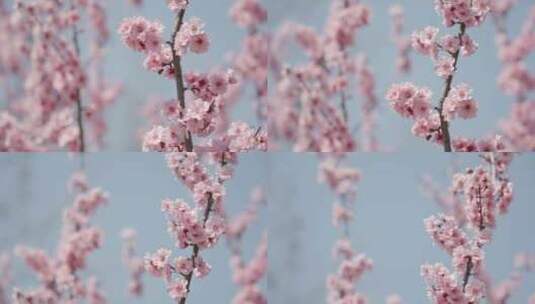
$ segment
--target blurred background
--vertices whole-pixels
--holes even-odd
[[[90,186],[99,186],[110,193],[109,204],[99,209],[92,219],[94,225],[103,229],[105,233],[103,247],[89,256],[87,273],[96,275],[110,303],[173,303],[167,295],[163,281],[146,275],[142,278],[145,284],[144,296],[140,299],[135,299],[127,295],[128,273],[121,260],[121,230],[127,227],[134,228],[138,233],[137,254],[143,256],[148,252],[154,252],[160,247],[175,248],[171,237],[167,232],[167,225],[164,215],[160,210],[161,200],[167,198],[182,198],[192,203],[191,194],[174,177],[167,167],[163,154],[124,153],[99,153],[86,155],[85,165]],[[63,209],[72,204],[72,198],[65,187],[72,173],[78,169],[79,160],[64,153],[48,154],[6,154],[0,155],[0,231],[0,252],[12,252],[13,247],[18,244],[42,248],[50,254],[54,254],[60,234]],[[202,280],[194,279],[190,299],[192,303],[230,303],[236,291],[229,265],[229,251],[223,238],[218,246],[205,252],[204,257],[213,268],[211,274]],[[227,197],[225,203],[228,213],[231,217],[245,210],[249,202],[250,192],[256,186],[266,184],[267,180],[265,154],[242,155],[234,178],[227,183]],[[263,232],[267,230],[267,211],[264,207],[259,210],[258,218],[245,233],[243,253],[247,261],[253,255]],[[15,285],[23,289],[36,286],[35,276],[19,258],[13,257],[12,269]],[[175,249],[174,254],[190,254],[190,250]]]
[[[349,156],[347,163],[360,169],[362,178],[358,186],[354,221],[350,226],[350,238],[356,251],[364,253],[374,261],[373,271],[364,274],[356,289],[367,296],[370,303],[383,303],[387,294],[398,293],[404,299],[403,303],[430,303],[426,296],[426,286],[420,275],[420,265],[427,262],[432,263],[441,262],[450,268],[452,258],[432,243],[424,228],[423,219],[442,211],[437,204],[422,192],[421,177],[429,174],[444,191],[452,184],[449,176],[452,168],[463,169],[481,164],[478,156],[469,154],[426,154],[422,153],[370,154],[360,153]],[[270,240],[269,254],[270,264],[269,287],[270,303],[284,304],[305,303],[326,303],[326,276],[336,271],[338,267],[331,254],[333,245],[343,232],[334,228],[331,222],[332,206],[335,198],[325,184],[317,184],[317,173],[318,161],[315,154],[289,154],[278,154],[272,163],[270,175],[277,183],[271,183],[269,214]],[[514,256],[520,252],[535,253],[535,243],[533,238],[535,206],[533,200],[535,196],[535,155],[524,154],[514,160],[509,170],[511,179],[514,184],[514,200],[508,214],[498,217],[497,226],[492,242],[486,249],[486,264],[494,282],[500,282],[506,278],[512,269]],[[522,284],[508,303],[527,303],[527,299],[535,290],[535,272],[526,275]]]

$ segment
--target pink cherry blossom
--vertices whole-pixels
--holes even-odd
[[[428,233],[436,244],[443,248],[447,253],[452,254],[454,249],[467,243],[467,237],[463,231],[459,228],[457,222],[453,217],[449,216],[441,215],[436,216],[431,216],[425,220],[425,226]]]
[[[0,43],[3,47],[0,56],[0,72],[4,89],[10,93],[6,95],[6,107],[0,111],[0,151],[53,151],[64,150],[82,152],[89,149],[96,150],[102,147],[107,125],[103,114],[119,95],[120,85],[110,83],[100,71],[104,63],[103,49],[110,38],[105,8],[100,1],[76,1],[72,3],[43,1],[18,1],[9,8],[2,6],[0,28]],[[78,35],[82,27],[87,35]]]
[[[337,262],[340,261],[337,272],[328,275],[326,282],[327,290],[327,303],[368,303],[365,296],[355,291],[355,286],[360,280],[362,276],[373,268],[373,261],[364,254],[356,252],[352,247],[351,243],[348,237],[351,223],[354,217],[353,212],[354,203],[356,192],[356,185],[360,180],[359,170],[343,165],[344,158],[344,154],[334,155],[322,154],[325,158],[319,166],[319,181],[324,182],[337,197],[339,201],[334,204],[332,216],[334,226],[342,230],[344,234],[337,241],[334,246],[332,252],[333,257]]]
[[[398,49],[398,53],[396,61],[396,69],[402,73],[408,73],[411,68],[411,62],[409,56],[411,48],[411,44],[410,37],[403,36],[403,32],[405,25],[405,19],[403,6],[396,4],[389,7],[389,13],[393,23],[392,28],[392,39]]]
[[[232,167],[237,161],[237,155],[230,152],[212,152],[203,154],[178,152],[166,154],[168,166],[180,182],[191,192],[194,203],[190,205],[182,199],[164,199],[161,204],[161,210],[166,215],[168,231],[176,247],[180,249],[191,249],[191,256],[181,255],[173,257],[174,252],[170,249],[162,248],[145,257],[145,270],[154,276],[163,279],[168,289],[169,296],[182,304],[186,303],[187,296],[191,291],[191,285],[194,278],[202,279],[210,274],[212,267],[202,255],[205,251],[217,245],[222,237],[226,235],[229,240],[239,239],[250,219],[250,213],[238,226],[230,225],[227,220],[224,204],[226,193],[224,184],[232,175]],[[248,292],[241,297],[250,297],[249,293],[267,270],[267,239],[258,250],[257,256],[252,260],[250,265],[236,264],[240,268],[234,270],[235,281]],[[210,158],[206,163],[214,167],[209,170],[204,163],[205,158]],[[264,299],[255,293],[254,299]],[[256,193],[254,202],[260,202]]]
[[[98,282],[95,277],[83,278],[79,274],[86,269],[88,256],[102,246],[103,232],[90,224],[90,217],[94,214],[95,209],[107,201],[106,196],[99,188],[89,190],[83,189],[77,190],[74,204],[63,212],[63,226],[57,253],[53,256],[40,249],[36,249],[20,245],[16,247],[15,253],[24,260],[27,266],[36,274],[40,286],[26,291],[15,288],[13,295],[13,300],[18,303],[42,303],[57,302],[67,296],[73,301],[81,301],[86,300],[92,303],[106,303],[104,296],[99,289]],[[78,181],[81,177],[81,173],[77,172],[74,176]]]
[[[185,10],[188,4],[189,4],[189,0],[167,0],[167,4],[169,8],[170,9],[174,12],[177,13],[181,10]]]
[[[471,1],[467,0],[451,1],[447,1],[435,0],[435,8],[440,15],[442,16],[444,25],[450,27],[456,24],[464,24],[468,27],[475,26],[479,26],[485,19],[490,10],[490,1]]]
[[[378,103],[375,94],[375,81],[372,69],[368,63],[366,54],[354,52],[352,48],[356,43],[356,34],[361,31],[371,22],[371,11],[368,6],[358,1],[347,1],[337,0],[332,2],[325,26],[317,31],[306,25],[290,23],[283,25],[273,38],[270,63],[273,67],[274,89],[270,97],[271,102],[268,108],[272,117],[271,121],[270,136],[277,140],[290,144],[293,151],[346,152],[361,148],[368,151],[373,151],[379,148],[378,140],[375,134],[377,120],[375,113]],[[359,132],[363,139],[363,143],[360,147],[352,132],[352,122],[349,116],[353,97],[352,91],[357,91],[364,101],[358,105],[362,114],[362,127]],[[294,41],[305,56],[303,61],[290,64],[285,62],[285,54]]]
[[[244,234],[249,226],[253,223],[262,204],[266,204],[265,199],[261,188],[255,188],[251,193],[247,209],[233,218],[228,222],[226,236],[230,251],[231,251],[230,266],[232,270],[234,282],[240,286],[231,303],[238,304],[245,304],[249,303],[260,304],[267,304],[267,297],[263,294],[258,285],[262,279],[266,276],[268,268],[268,242],[267,233],[263,234],[254,255],[249,262],[244,261],[242,253],[242,245]]]
[[[126,45],[136,51],[146,53],[155,52],[160,50],[163,39],[162,40],[163,25],[157,21],[152,22],[142,17],[132,17],[130,18],[126,18],[121,24],[118,30],[122,40]]]
[[[187,288],[187,283],[186,281],[182,279],[178,279],[178,280],[173,282],[168,285],[168,292],[169,296],[173,299],[178,300],[182,299],[186,297],[188,293]]]
[[[439,30],[439,28],[429,26],[418,32],[414,32],[411,37],[412,43],[412,47],[418,52],[424,55],[428,56],[435,57],[438,52],[437,41],[437,37]]]
[[[450,57],[445,57],[438,59],[435,64],[435,71],[438,76],[444,78],[446,78],[452,75],[455,69],[454,64],[454,59]]]
[[[433,216],[425,220],[425,226],[432,239],[452,257],[453,274],[442,264],[431,265],[427,264],[422,265],[421,273],[428,287],[428,296],[435,303],[478,303],[484,296],[493,303],[508,296],[516,283],[510,281],[495,289],[491,285],[490,279],[485,269],[485,246],[492,240],[492,233],[496,226],[496,205],[505,206],[502,215],[506,212],[512,200],[512,184],[508,181],[507,170],[512,158],[510,154],[490,152],[482,155],[484,163],[488,166],[489,171],[480,166],[473,169],[469,168],[465,173],[456,173],[453,177],[453,184],[449,191],[455,196],[459,196],[459,203],[464,205],[464,212],[456,214],[466,219],[456,219],[452,216]],[[472,232],[467,234],[464,229],[468,229]]]
[[[461,287],[454,276],[448,270],[444,265],[440,264],[430,265],[431,264],[426,264],[421,267],[421,273],[428,286],[428,297],[435,303],[451,303],[468,304],[469,302],[463,292]]]
[[[171,152],[191,152],[195,151],[204,152],[228,151],[233,152],[261,149],[267,149],[267,137],[260,127],[256,130],[243,123],[229,121],[228,109],[234,102],[242,85],[238,76],[230,68],[226,73],[216,69],[208,73],[183,70],[182,64],[191,53],[200,54],[207,52],[211,43],[203,21],[196,17],[185,19],[186,12],[189,2],[188,0],[167,1],[170,10],[176,15],[176,23],[172,28],[171,39],[167,41],[162,38],[164,26],[158,21],[149,21],[143,17],[126,18],[117,29],[125,45],[144,54],[144,67],[149,70],[174,81],[176,90],[176,100],[165,102],[161,117],[142,135],[142,147],[144,151]],[[261,8],[257,2],[245,1],[242,7],[236,6],[236,10],[244,10],[244,13],[258,12]],[[256,81],[266,87],[267,78],[266,72],[257,73]],[[267,56],[255,54],[265,65],[267,70]],[[235,66],[243,71],[250,70],[248,66]],[[267,54],[265,43],[263,53]],[[243,72],[242,76],[250,76]],[[234,146],[231,141],[237,142]],[[238,135],[237,128],[241,131]]]
[[[391,295],[386,298],[386,304],[403,304],[402,299],[399,295],[395,294]]]
[[[531,151],[535,149],[535,103],[531,101],[529,102],[513,104],[511,114],[500,123],[500,126],[504,136],[511,146],[518,150],[527,150]]]
[[[230,10],[230,15],[234,22],[240,26],[246,28],[253,28],[267,21],[267,12],[258,0],[237,0],[233,5]]]
[[[134,296],[138,297],[142,296],[143,292],[143,287],[142,276],[145,270],[144,266],[144,262],[142,258],[137,256],[135,252],[136,242],[136,231],[130,228],[126,228],[121,231],[121,238],[123,239],[122,258],[124,264],[129,271],[130,276],[130,280],[128,286],[128,293]]]
[[[432,106],[430,102],[418,102],[415,107],[412,99],[416,86],[409,83],[392,85],[386,95],[386,99],[390,101],[392,109],[403,117],[415,119],[412,129],[414,135],[443,146],[444,151],[484,151],[486,147],[479,147],[475,144],[478,140],[452,136],[449,129],[453,119],[458,116],[464,119],[474,118],[477,113],[478,105],[471,96],[456,96],[468,86],[464,84],[455,86],[454,77],[458,69],[460,58],[472,56],[478,50],[478,44],[466,33],[469,28],[481,25],[490,11],[490,1],[474,1],[463,0],[444,2],[446,1],[435,0],[435,8],[442,17],[446,27],[459,26],[458,34],[439,37],[439,28],[428,26],[413,33],[411,38],[412,46],[416,51],[428,57],[433,61],[436,74],[444,80],[444,89],[437,106]]]

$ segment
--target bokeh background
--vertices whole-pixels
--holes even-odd
[[[166,220],[160,209],[161,200],[167,198],[182,198],[192,203],[192,196],[174,177],[167,167],[163,154],[124,153],[99,153],[87,155],[85,161],[86,170],[90,184],[101,187],[110,193],[109,204],[101,208],[93,218],[92,223],[105,231],[104,246],[88,258],[88,274],[95,274],[101,281],[101,286],[110,303],[173,303],[167,295],[163,281],[144,275],[145,293],[141,299],[135,299],[127,295],[128,273],[121,261],[121,230],[126,227],[134,228],[138,232],[137,253],[142,256],[161,247],[174,248],[174,243],[168,234]],[[0,154],[0,252],[11,252],[16,243],[43,248],[52,255],[55,251],[62,223],[62,210],[73,203],[65,185],[73,172],[78,169],[79,160],[64,153],[48,154]],[[231,278],[232,274],[229,265],[229,251],[223,238],[218,246],[204,252],[205,260],[213,266],[211,274],[202,280],[194,279],[190,299],[191,303],[230,303],[236,290]],[[251,190],[256,186],[266,184],[267,180],[265,154],[243,154],[234,178],[227,183],[227,197],[225,204],[229,215],[236,215],[247,207]],[[253,255],[263,232],[267,230],[267,208],[259,209],[258,220],[251,225],[244,238],[244,255],[247,260]],[[34,275],[19,258],[14,257],[12,269],[16,286],[24,288],[35,286],[36,282]],[[190,255],[190,250],[175,249],[174,254]],[[266,289],[266,279],[262,288]]]
[[[374,270],[365,274],[356,289],[369,297],[369,303],[383,303],[387,295],[398,292],[406,303],[430,303],[426,296],[426,286],[420,275],[420,264],[441,262],[449,267],[452,259],[433,243],[425,231],[423,220],[431,215],[441,212],[440,208],[422,192],[421,178],[428,173],[445,190],[452,183],[449,178],[452,168],[464,169],[481,163],[477,155],[465,154],[425,154],[421,153],[371,154],[360,153],[349,156],[348,164],[360,168],[362,179],[358,186],[355,214],[355,219],[350,228],[350,238],[356,250],[364,253],[374,260]],[[269,250],[270,266],[269,287],[270,303],[284,304],[303,303],[325,303],[326,295],[325,279],[327,275],[337,270],[338,266],[332,259],[332,246],[342,233],[331,225],[332,203],[336,200],[326,185],[317,183],[317,155],[311,154],[278,154],[269,174],[278,182],[270,189],[269,223],[270,231],[270,245]],[[535,252],[535,242],[533,236],[535,207],[534,202],[535,156],[526,154],[514,160],[510,169],[510,175],[514,185],[515,197],[509,213],[497,219],[497,228],[492,242],[486,249],[486,265],[495,282],[504,279],[512,269],[514,255],[519,252]],[[535,291],[535,272],[525,276],[525,281],[508,303],[527,303],[528,296]]]

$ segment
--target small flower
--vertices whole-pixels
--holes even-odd
[[[176,300],[181,299],[186,297],[188,293],[187,287],[187,283],[184,279],[179,279],[175,281],[170,283],[169,282],[167,289],[168,293],[171,298]]]
[[[190,44],[190,50],[194,53],[195,53],[199,54],[207,52],[208,48],[209,48],[210,44],[207,33],[201,33],[195,35],[191,37]]]
[[[449,57],[443,57],[438,60],[435,64],[435,71],[437,75],[443,78],[446,78],[452,75],[455,69],[454,64],[454,60],[453,58],[448,56]]]
[[[169,8],[170,9],[174,12],[177,13],[181,10],[183,10],[187,7],[189,0],[167,0],[167,4]]]

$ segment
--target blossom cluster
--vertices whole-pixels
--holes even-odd
[[[240,286],[240,290],[233,299],[233,304],[267,304],[267,298],[256,285],[266,275],[268,264],[268,243],[267,234],[264,234],[259,244],[255,254],[247,264],[243,261],[241,256],[236,253],[231,257],[231,267],[233,271],[233,276],[234,282]]]
[[[496,225],[496,219],[497,213],[503,214],[507,212],[513,198],[512,185],[507,176],[507,168],[511,161],[511,154],[495,154],[491,152],[482,157],[488,166],[488,170],[480,166],[473,169],[469,169],[464,173],[456,173],[453,177],[453,181],[450,191],[452,195],[462,197],[463,212],[450,215],[431,216],[424,221],[426,229],[432,240],[452,257],[453,273],[442,264],[424,264],[421,268],[421,273],[428,286],[428,296],[435,303],[477,303],[485,297],[493,297],[494,294],[510,292],[512,286],[503,285],[501,291],[492,288],[484,266],[485,257],[484,246],[489,243],[492,237],[492,232]],[[464,224],[472,233],[465,232]]]
[[[127,46],[136,51],[146,53],[160,51],[163,41],[161,36],[163,31],[163,25],[157,21],[153,22],[149,21],[142,17],[132,17],[124,20],[121,24],[118,30],[122,40]]]
[[[525,65],[525,60],[535,49],[532,41],[535,30],[535,7],[532,7],[528,14],[521,31],[514,39],[509,38],[504,28],[499,29],[497,41],[498,42],[499,56],[504,65],[503,69],[499,77],[499,86],[508,94],[517,96],[521,101],[531,91],[535,90],[535,77]],[[500,14],[503,18],[510,8],[508,8]]]
[[[356,196],[356,184],[361,180],[361,175],[358,169],[350,167],[339,166],[339,160],[334,158],[327,158],[322,161],[319,167],[318,180],[327,184],[332,191],[338,196],[349,201],[354,200]]]
[[[215,72],[208,75],[192,73],[185,74],[185,79],[189,90],[195,98],[188,103],[188,107],[184,110],[180,102],[173,100],[165,103],[163,109],[164,122],[168,125],[156,125],[144,136],[143,149],[147,151],[179,151],[184,150],[182,139],[186,129],[191,134],[201,137],[206,137],[218,131],[218,126],[221,121],[220,116],[225,106],[225,99],[220,97],[228,91],[228,87],[234,84],[236,80],[233,73],[230,71],[226,73]],[[253,129],[243,122],[232,122],[225,131],[220,134],[218,138],[210,138],[204,146],[198,146],[199,150],[229,151],[236,152],[259,149],[260,150],[267,150],[267,136],[266,131]]]
[[[453,74],[455,67],[454,65],[456,60],[457,54],[467,57],[472,55],[477,51],[478,47],[477,43],[473,41],[469,34],[463,33],[457,36],[445,35],[439,38],[438,35],[440,29],[430,26],[426,26],[423,30],[414,32],[411,37],[411,43],[414,50],[425,56],[428,56],[435,61],[435,71],[438,76],[445,78]]]
[[[268,17],[267,10],[262,6],[258,0],[239,0],[234,3],[229,12],[232,19],[235,23],[244,28],[254,28],[266,22]]]
[[[485,19],[489,13],[491,8],[491,1],[481,0],[474,1],[470,0],[457,0],[451,1],[435,0],[435,8],[440,15],[442,16],[444,25],[448,27],[454,26],[456,24],[464,24],[468,27],[479,26]]]
[[[402,6],[398,4],[396,4],[389,7],[389,14],[392,20],[392,39],[396,46],[398,51],[398,54],[396,60],[396,67],[399,72],[404,73],[408,73],[411,69],[411,63],[409,55],[411,48],[411,42],[409,38],[404,36],[403,35],[404,26],[405,22],[404,17],[404,10]]]
[[[367,303],[365,296],[355,291],[353,285],[359,280],[363,273],[371,269],[372,267],[372,262],[363,255],[359,255],[349,260],[343,261],[339,269],[337,274],[328,275],[327,283],[327,287],[329,291],[328,299],[328,303]]]
[[[450,272],[443,264],[436,264],[432,265],[428,264],[422,266],[421,273],[425,280],[428,286],[433,286],[428,289],[428,297],[435,303],[456,303],[465,304],[477,302],[481,298],[483,290],[478,289],[482,286],[469,285],[464,292],[456,279],[455,275]],[[465,294],[470,293],[470,299]]]
[[[63,218],[64,222],[61,237],[58,246],[58,251],[55,256],[50,256],[43,250],[19,245],[14,252],[23,259],[27,265],[36,275],[40,283],[39,287],[25,291],[15,288],[13,296],[14,303],[58,303],[64,297],[68,297],[73,301],[81,301],[86,300],[91,303],[107,303],[98,286],[98,280],[92,276],[84,280],[80,273],[86,269],[88,256],[102,246],[103,232],[89,222],[91,216],[93,216],[98,208],[107,202],[108,195],[99,188],[89,188],[85,182],[82,173],[76,173],[72,183],[76,194],[73,205],[65,210]]]
[[[199,18],[195,18],[183,24],[181,30],[178,32],[174,42],[174,50],[178,55],[182,56],[186,54],[188,50],[192,52],[197,54],[201,54],[207,52],[209,47],[209,41],[208,36],[204,30],[204,24]]]
[[[254,255],[249,262],[244,261],[241,245],[243,236],[247,229],[257,217],[258,210],[261,205],[266,203],[266,199],[262,189],[256,186],[251,193],[250,201],[247,209],[227,222],[227,227],[225,235],[231,252],[230,266],[233,272],[233,281],[240,287],[233,300],[233,304],[267,304],[267,297],[262,292],[258,286],[259,282],[266,276],[268,264],[268,258],[267,254],[268,246],[268,240],[267,233],[264,233]]]
[[[333,204],[333,223],[335,227],[343,226],[344,235],[336,241],[333,251],[333,258],[340,261],[337,272],[332,274],[328,275],[326,282],[328,291],[327,302],[332,304],[345,303],[367,303],[366,297],[355,290],[355,286],[360,280],[364,273],[371,270],[373,266],[373,261],[361,253],[357,253],[352,247],[349,237],[349,226],[354,217],[352,211],[354,201],[356,197],[356,185],[360,180],[360,172],[356,169],[342,165],[343,155],[338,157],[330,156],[325,158],[319,166],[319,171],[318,178],[320,182],[324,182],[337,197],[338,201]]]
[[[231,55],[231,61],[232,67],[237,73],[241,79],[240,84],[244,84],[247,82],[253,83],[256,96],[255,110],[259,119],[265,121],[269,113],[266,99],[268,91],[268,67],[270,59],[270,49],[269,47],[271,38],[270,34],[261,29],[261,26],[267,22],[267,11],[260,2],[259,0],[236,0],[234,4],[230,9],[229,14],[233,22],[239,27],[244,29],[248,32],[242,41],[240,50]]]
[[[167,4],[169,8],[170,9],[174,12],[176,13],[182,10],[186,9],[187,6],[189,2],[189,0],[167,0]]]
[[[449,121],[453,120],[457,116],[464,119],[470,119],[476,116],[478,107],[477,103],[473,98],[471,93],[471,89],[468,85],[464,84],[459,84],[451,89],[450,93],[445,100],[444,105],[444,112],[445,118]]]
[[[130,281],[128,285],[128,293],[134,296],[141,296],[143,293],[143,289],[142,276],[145,270],[143,260],[141,257],[136,256],[135,252],[136,242],[136,231],[130,228],[126,228],[121,231],[121,238],[123,239],[122,258],[124,264],[129,271],[130,275]]]
[[[512,106],[510,115],[500,123],[500,128],[509,145],[515,150],[532,151],[535,149],[535,145],[533,140],[535,132],[535,119],[533,115],[533,105],[534,101],[529,96],[535,89],[535,75],[529,70],[526,60],[535,49],[534,39],[535,35],[535,6],[531,8],[519,34],[515,37],[509,37],[506,26],[506,17],[517,1],[495,1],[492,11],[497,30],[497,36],[496,40],[498,48],[498,56],[502,63],[502,69],[498,77],[498,84],[503,92],[514,97],[515,102]]]
[[[494,303],[505,303],[521,285],[523,280],[523,274],[527,272],[531,272],[535,271],[535,255],[523,252],[521,252],[514,257],[513,270],[509,273],[508,277],[497,284],[493,285],[489,277],[485,277],[485,283],[490,292],[488,292],[489,302]],[[530,301],[534,298],[533,297],[530,297]]]
[[[455,249],[460,246],[464,246],[468,241],[467,237],[463,230],[460,229],[454,217],[441,214],[437,216],[432,216],[428,218],[424,221],[426,230],[434,242],[440,246],[443,249],[451,255]]]

